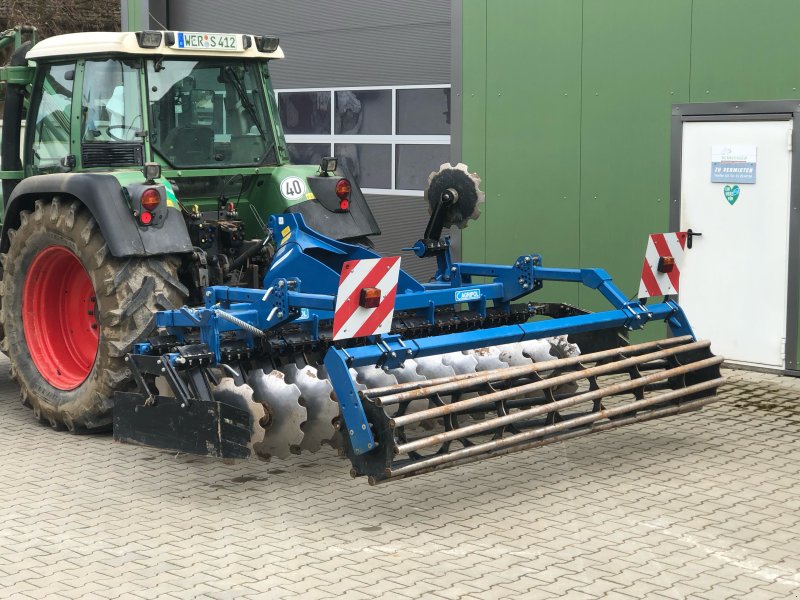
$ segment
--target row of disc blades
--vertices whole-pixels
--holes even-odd
[[[322,366],[289,364],[279,369],[264,367],[256,368],[246,373],[246,384],[237,386],[231,377],[223,377],[214,392],[219,401],[231,401],[233,394],[244,400],[250,408],[254,425],[252,442],[255,454],[264,459],[275,457],[282,458],[305,451],[316,452],[325,444],[337,447],[339,408],[330,383]],[[577,346],[568,342],[565,335],[546,339],[406,360],[401,368],[385,369],[374,367],[362,367],[350,370],[356,387],[362,390],[415,381],[421,381],[519,365],[575,355],[579,353]],[[427,408],[427,401],[421,401],[403,409],[408,412]]]

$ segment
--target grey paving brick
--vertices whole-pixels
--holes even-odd
[[[0,358],[0,442],[5,451],[0,472],[0,598],[159,598],[225,600],[231,598],[412,598],[514,598],[697,598],[721,600],[736,598],[800,598],[800,380],[725,369],[732,380],[718,402],[700,413],[615,431],[376,488],[346,477],[347,463],[327,452],[265,464],[250,462],[231,464],[112,443],[108,436],[70,436],[36,425],[7,375],[7,363]]]

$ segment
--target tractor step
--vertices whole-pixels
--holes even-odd
[[[695,410],[714,400],[716,390],[723,382],[719,368],[722,358],[711,355],[709,341],[693,341],[689,335],[571,357],[420,382],[409,382],[359,392],[379,445],[376,451],[354,462],[353,476],[367,475],[372,485],[523,450],[627,425]]]

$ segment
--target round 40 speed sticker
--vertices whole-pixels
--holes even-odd
[[[281,181],[280,186],[281,192],[284,198],[291,200],[297,199],[303,196],[306,187],[303,179],[295,176],[285,178]]]

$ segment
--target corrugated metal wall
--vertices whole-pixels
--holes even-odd
[[[150,0],[150,13],[167,28],[201,31],[238,31],[279,35],[286,58],[270,65],[276,89],[304,88],[444,84],[450,83],[451,0],[443,0],[277,0],[273,1],[243,0],[222,4],[217,0],[193,0],[189,2]],[[374,241],[379,252],[398,253],[400,248],[412,245],[423,233],[428,214],[424,201],[418,197],[371,195],[367,198],[384,233]],[[423,261],[405,252],[404,267],[417,277],[427,279],[436,267],[429,261]]]
[[[487,200],[483,218],[464,232],[464,259],[509,262],[524,252],[542,252],[545,265],[569,267],[603,266],[626,293],[633,295],[637,290],[647,233],[669,229],[669,197],[671,105],[680,103],[800,98],[800,73],[790,57],[800,56],[800,39],[795,28],[800,19],[800,2],[794,0],[594,0],[463,0],[463,99],[462,158],[483,175]],[[604,304],[591,290],[548,284],[541,297],[571,302],[593,309]]]

